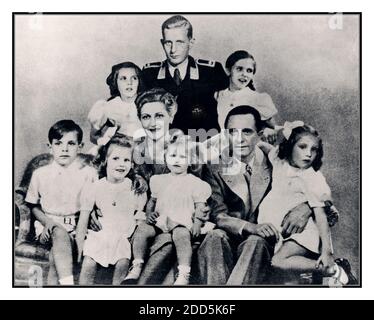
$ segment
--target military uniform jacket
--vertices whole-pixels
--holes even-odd
[[[142,75],[147,89],[158,87],[163,88],[173,95],[177,97],[178,109],[171,128],[176,128],[181,129],[186,135],[189,129],[215,129],[219,130],[217,111],[217,103],[214,97],[215,92],[228,87],[228,78],[221,64],[217,62],[199,59],[194,60],[190,55],[188,61],[187,73],[181,84],[178,87],[169,71],[167,61],[146,64],[143,69]]]

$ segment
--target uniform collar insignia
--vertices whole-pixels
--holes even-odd
[[[199,80],[199,72],[198,67],[195,61],[192,57],[188,56],[189,62],[189,67],[190,79],[193,80]],[[159,70],[157,78],[159,80],[164,79],[166,78],[166,74],[167,60],[164,60]]]
[[[192,59],[189,59],[190,69],[190,79],[193,80],[199,80],[199,71],[196,63],[194,59],[190,58]]]
[[[161,79],[165,79],[166,77],[166,68],[167,62],[165,61],[167,60],[163,61],[158,73],[157,79],[159,80]]]

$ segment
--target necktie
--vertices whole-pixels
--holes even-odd
[[[249,212],[247,213],[246,220],[248,221],[250,217],[251,208],[252,206],[251,193],[250,182],[252,173],[252,169],[250,165],[246,165],[246,170],[244,172],[244,176],[247,183],[248,188],[249,200],[249,207],[250,205]]]
[[[252,174],[252,168],[248,163],[246,166],[246,172],[248,172],[251,177]]]
[[[180,74],[180,72],[178,68],[176,68],[174,72],[174,80],[177,86],[181,86],[180,85],[182,81]]]

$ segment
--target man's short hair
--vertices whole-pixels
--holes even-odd
[[[236,115],[245,115],[249,114],[253,116],[255,121],[256,131],[258,132],[262,130],[263,128],[263,123],[261,119],[260,113],[254,108],[248,105],[242,105],[234,108],[227,114],[224,125],[225,129],[227,129],[228,122],[230,117]]]
[[[191,23],[184,17],[180,15],[174,15],[166,20],[162,25],[162,35],[164,38],[164,30],[166,29],[179,28],[186,28],[187,30],[187,35],[189,39],[192,39],[193,35],[193,29]]]
[[[55,139],[60,140],[64,135],[65,134],[71,132],[76,132],[77,134],[77,139],[79,144],[82,142],[83,134],[81,127],[72,120],[61,120],[57,122],[49,129],[48,135],[48,139],[51,144],[54,138]]]

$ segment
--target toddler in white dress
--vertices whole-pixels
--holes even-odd
[[[212,192],[209,184],[191,174],[187,173],[188,167],[194,162],[193,157],[193,144],[185,136],[181,136],[175,141],[170,143],[165,155],[166,164],[171,172],[167,174],[155,175],[151,177],[150,182],[151,199],[147,202],[147,223],[142,223],[134,236],[133,249],[134,258],[133,267],[126,279],[129,282],[134,282],[139,278],[150,241],[159,233],[164,232],[170,233],[177,252],[178,266],[178,276],[174,285],[187,285],[189,282],[192,254],[192,239],[200,235],[203,222],[199,218],[195,216],[195,211],[205,209],[206,203]]]

